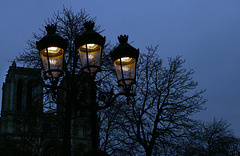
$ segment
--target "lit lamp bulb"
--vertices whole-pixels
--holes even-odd
[[[94,58],[94,54],[88,54],[88,59],[92,60]]]
[[[122,66],[123,72],[128,72],[129,70],[129,66],[124,66],[123,68]]]
[[[56,65],[57,61],[52,59],[50,60],[49,61],[51,65]]]

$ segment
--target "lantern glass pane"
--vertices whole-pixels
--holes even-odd
[[[133,84],[131,83],[135,82],[135,71],[136,59],[128,57],[125,57],[118,59],[114,61],[114,64],[116,71],[119,85],[123,85],[121,86],[128,85],[126,86]],[[121,65],[122,63],[122,67]]]
[[[63,60],[64,50],[60,48],[56,47],[49,47],[48,49],[48,57],[47,58],[47,50],[45,49],[43,49],[40,53],[42,59],[43,67],[45,74],[46,77],[49,77],[58,78],[62,71]],[[48,58],[49,57],[49,60],[48,62]]]
[[[97,71],[100,68],[101,64],[101,46],[97,44],[88,44],[80,46],[78,50],[79,50],[80,59],[82,67],[84,72],[89,72],[93,73]]]

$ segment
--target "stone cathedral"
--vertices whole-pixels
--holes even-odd
[[[9,68],[9,69],[2,87],[2,102],[0,122],[0,155],[6,154],[7,155],[13,155],[16,153],[30,153],[36,155],[57,155],[61,152],[62,146],[63,127],[62,114],[58,113],[59,108],[54,111],[45,111],[44,102],[44,93],[43,83],[41,77],[41,70],[37,69],[17,67],[15,60]],[[87,113],[77,118],[73,118],[71,124],[71,141],[73,149],[72,150],[74,155],[79,155],[88,148],[91,143],[89,127],[90,119],[89,115]]]

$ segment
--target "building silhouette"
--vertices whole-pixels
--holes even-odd
[[[26,155],[26,154],[41,155],[58,155],[63,151],[64,115],[64,107],[55,103],[50,103],[56,106],[56,109],[47,109],[46,104],[43,83],[41,76],[42,74],[40,69],[33,69],[31,68],[17,67],[15,60],[9,68],[9,69],[2,87],[2,102],[0,122],[0,155],[13,155],[16,153]],[[81,109],[73,105],[72,115],[73,114],[71,122],[71,135],[72,153],[75,155],[80,155],[91,147],[90,115],[88,111]],[[64,98],[65,96],[62,92],[59,97]]]

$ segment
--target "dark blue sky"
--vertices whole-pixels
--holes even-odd
[[[145,46],[154,45],[159,44],[158,54],[164,59],[171,56],[181,55],[187,59],[186,67],[194,69],[196,72],[194,77],[199,83],[198,89],[208,89],[204,96],[209,100],[206,104],[207,110],[197,114],[195,117],[202,120],[213,120],[214,117],[222,118],[231,123],[236,135],[240,137],[240,68],[240,0],[137,0],[123,0],[119,1],[113,0],[90,0],[92,1],[81,0],[1,0],[0,5],[0,48],[1,52],[0,63],[0,82],[3,82],[8,68],[11,63],[7,60],[12,60],[27,47],[27,40],[32,38],[32,32],[38,32],[38,30],[44,23],[44,19],[51,17],[55,11],[62,9],[64,4],[67,8],[71,7],[76,12],[83,8],[92,16],[97,16],[97,23],[101,25],[105,30],[102,34],[113,43],[117,43],[117,36],[121,34],[125,34],[129,35],[129,42],[134,41],[132,45],[140,49],[140,52],[145,52]]]

